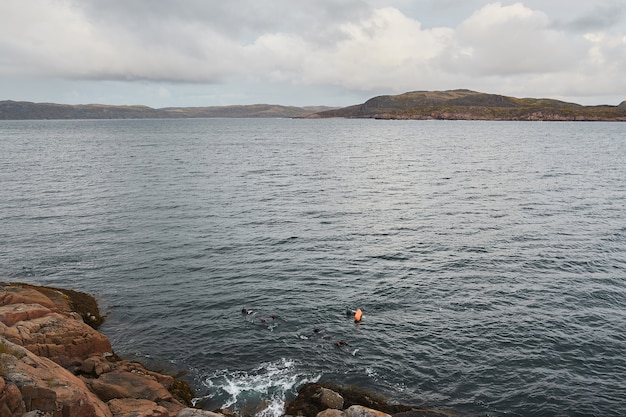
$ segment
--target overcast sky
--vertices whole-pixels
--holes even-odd
[[[154,107],[269,103],[273,104],[342,106],[359,103],[373,96],[419,90],[439,90],[464,88],[519,97],[549,97],[586,104],[617,104],[626,99],[626,0],[527,0],[521,1],[441,0],[0,0],[0,99],[66,103],[144,104]]]

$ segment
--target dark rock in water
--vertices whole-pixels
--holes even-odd
[[[343,417],[372,415],[372,412],[379,412],[381,416],[387,414],[399,417],[450,417],[450,414],[436,410],[432,410],[419,407],[389,403],[386,399],[379,395],[368,392],[356,387],[345,387],[329,384],[308,383],[302,386],[299,390],[296,398],[286,406],[285,414],[293,416],[314,417],[324,410],[323,417],[339,417],[339,413],[332,411],[326,411],[332,409],[321,401],[322,393],[329,391],[343,398]],[[348,413],[352,406],[360,406],[354,408]]]
[[[285,414],[293,416],[314,417],[320,412],[324,410],[324,408],[319,402],[317,395],[318,391],[322,386],[318,384],[310,383],[302,386],[298,391],[297,397],[285,407]]]
[[[195,397],[195,392],[188,382],[184,380],[180,379],[174,379],[168,389],[175,399],[186,405],[190,407],[192,406],[194,395]]]
[[[331,385],[329,388],[343,396],[344,400],[344,408],[348,408],[354,405],[358,405],[381,411],[388,414],[392,414],[404,411],[408,411],[413,409],[413,407],[405,405],[388,403],[386,399],[380,395],[369,392],[357,387],[352,386],[346,387]]]

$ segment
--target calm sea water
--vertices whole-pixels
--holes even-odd
[[[266,416],[281,414],[283,403],[306,380],[358,385],[385,394],[394,401],[453,410],[461,415],[565,416],[624,415],[626,405],[626,123],[550,123],[338,120],[204,120],[30,121],[0,122],[0,276],[5,280],[74,288],[95,294],[109,317],[103,328],[119,354],[170,370],[189,370],[186,376],[198,391],[198,404],[210,410],[222,406]],[[364,320],[356,326],[345,310],[362,308]],[[242,315],[243,305],[256,313]]]

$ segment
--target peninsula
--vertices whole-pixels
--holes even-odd
[[[617,106],[604,105],[594,106],[586,106],[552,99],[518,98],[461,89],[444,91],[418,91],[395,95],[385,95],[372,98],[362,104],[321,112],[308,116],[312,118],[329,118],[333,117],[350,118],[399,119],[422,120],[467,120],[550,121],[626,121],[626,100]]]

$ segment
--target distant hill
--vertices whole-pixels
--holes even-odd
[[[587,106],[550,99],[519,98],[483,93],[463,89],[444,91],[418,91],[395,95],[376,96],[362,104],[320,112],[306,117],[315,118],[329,118],[333,117],[352,118],[401,119],[427,120],[432,119],[457,120],[534,120],[557,121],[626,121],[626,100],[618,106]]]
[[[94,104],[82,105],[68,105],[49,103],[41,103],[6,101],[0,101],[0,119],[9,120],[50,119],[102,119],[161,118],[165,116],[164,112],[145,106],[114,106]]]
[[[333,109],[332,107],[322,106],[298,107],[260,104],[254,105],[241,105],[221,106],[164,108],[159,110],[167,113],[170,117],[199,118],[212,118],[216,117],[223,118],[285,118],[304,117],[308,115],[327,110]]]
[[[160,118],[241,118],[282,118],[305,117],[311,114],[333,108],[324,106],[312,107],[299,107],[261,104],[253,105],[221,106],[205,107],[187,107],[155,109],[147,106],[118,106],[94,104],[80,105],[71,105],[48,103],[40,103],[9,101],[0,101],[0,120],[66,119],[137,119]]]
[[[137,119],[160,118],[330,118],[334,117],[349,118],[402,119],[493,120],[595,121],[626,121],[626,100],[616,106],[605,105],[597,106],[587,106],[550,99],[518,98],[461,89],[444,91],[418,91],[395,95],[387,95],[374,97],[362,104],[342,108],[322,107],[299,107],[263,104],[199,107],[173,107],[157,109],[145,106],[117,106],[96,104],[74,105],[9,101],[0,101],[0,120],[57,119]]]

